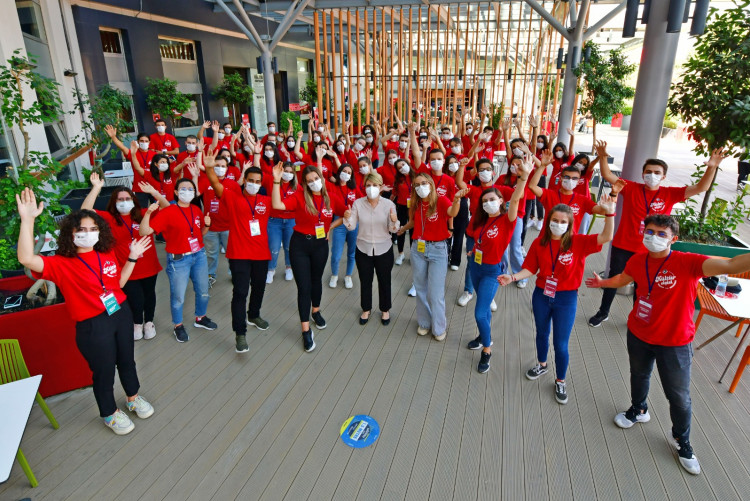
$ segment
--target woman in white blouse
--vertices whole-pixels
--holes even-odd
[[[396,212],[395,204],[390,200],[379,196],[383,183],[382,177],[377,172],[371,172],[364,177],[366,197],[357,199],[344,214],[344,224],[348,230],[355,229],[359,223],[359,232],[357,237],[355,259],[360,280],[362,313],[359,320],[361,326],[366,324],[370,317],[372,306],[372,290],[373,274],[377,275],[379,295],[379,307],[381,311],[381,321],[384,326],[390,323],[391,295],[391,273],[394,263],[391,234],[397,232],[400,227]]]

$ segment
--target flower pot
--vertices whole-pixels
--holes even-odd
[[[730,258],[750,252],[750,245],[744,242],[735,236],[730,239],[729,245],[725,246],[692,242],[677,241],[670,247],[674,250],[685,252],[690,252],[709,256]]]
[[[661,138],[664,138],[671,134],[675,129],[664,127],[663,126],[661,134]]]
[[[626,115],[624,116],[623,116],[621,124],[620,129],[624,131],[628,131],[630,126],[631,119],[632,115]]]
[[[0,278],[6,278],[17,277],[25,275],[25,272],[23,268],[19,268],[21,269],[0,269]]]

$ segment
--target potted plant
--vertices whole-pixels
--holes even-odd
[[[664,120],[661,135],[662,139],[666,137],[670,134],[674,132],[678,125],[677,121],[674,118],[667,110]]]
[[[229,111],[230,117],[230,121],[236,130],[241,124],[241,114],[252,104],[254,92],[251,86],[246,83],[241,74],[237,73],[225,74],[221,82],[213,92],[213,97],[224,101]]]
[[[623,115],[621,124],[620,129],[624,131],[629,131],[630,123],[632,115],[632,106],[624,106],[621,111],[622,115]]]
[[[177,88],[178,82],[167,78],[157,79],[147,78],[147,84],[145,88],[146,98],[146,104],[153,113],[157,114],[163,118],[169,118],[173,132],[177,121],[182,115],[190,110],[192,101],[191,96],[180,92]]]

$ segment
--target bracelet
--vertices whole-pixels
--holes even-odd
[[[133,263],[137,263],[137,258],[135,259],[128,257],[127,261]]]
[[[605,217],[612,217],[616,216],[616,213],[611,213],[613,214],[605,214]]]
[[[274,181],[273,184],[279,185],[282,183],[279,181]]]

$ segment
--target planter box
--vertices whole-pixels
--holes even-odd
[[[65,302],[49,306],[0,315],[0,339],[18,339],[25,361],[31,375],[43,374],[39,391],[44,398],[49,396],[92,385],[91,372],[87,363],[78,350],[75,341],[75,323],[70,316]],[[35,283],[26,276],[0,279],[0,293],[25,291]]]
[[[621,124],[620,129],[624,131],[628,131],[630,126],[631,120],[632,115],[626,115],[624,116],[623,116]]]
[[[672,245],[672,249],[684,252],[689,252],[711,256],[731,258],[743,254],[750,252],[750,245],[744,242],[737,237],[733,237],[730,241],[733,246],[721,246],[717,245],[678,241]]]
[[[80,209],[84,200],[91,190],[87,188],[80,188],[71,190],[59,200],[61,204],[70,207],[73,212]],[[100,195],[96,199],[94,205],[95,210],[105,211],[112,193],[118,186],[106,186],[102,188]],[[142,208],[147,208],[149,204],[149,196],[144,193],[136,193],[136,196]]]
[[[661,138],[664,138],[673,133],[675,129],[664,127],[663,126],[661,134]]]
[[[623,118],[623,115],[620,113],[613,115],[610,126],[614,128],[621,127]]]

